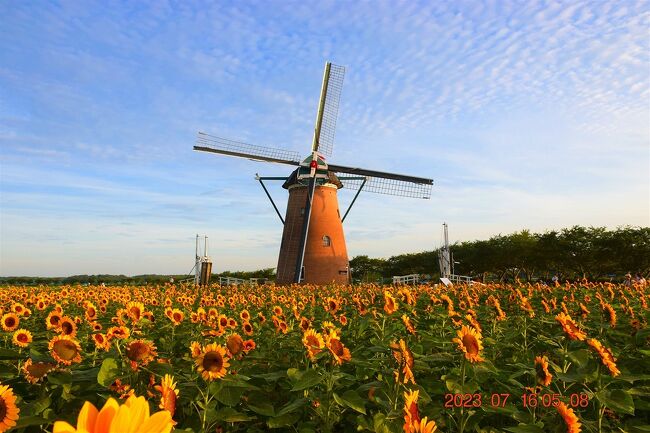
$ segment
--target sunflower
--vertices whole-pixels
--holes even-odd
[[[74,320],[67,316],[62,316],[59,322],[58,330],[60,334],[65,335],[72,337],[76,335],[77,330],[77,326]]]
[[[239,334],[231,334],[226,341],[226,345],[231,356],[237,355],[241,352],[243,344],[243,340]]]
[[[536,375],[537,383],[541,385],[548,386],[552,380],[552,376],[549,372],[548,367],[549,366],[548,361],[546,357],[536,356],[535,361]]]
[[[248,353],[256,348],[256,344],[254,340],[252,339],[248,339],[243,342],[243,349],[244,353]]]
[[[461,330],[457,331],[458,338],[454,338],[452,341],[458,344],[459,349],[464,353],[466,359],[472,363],[481,362],[484,360],[480,355],[480,353],[483,348],[481,335],[472,327],[463,325]]]
[[[144,304],[140,302],[129,302],[126,306],[126,313],[133,323],[137,323],[141,318],[143,314],[144,310]]]
[[[388,290],[384,291],[384,311],[389,315],[393,313],[398,309],[397,302],[394,297],[390,294]]]
[[[334,331],[339,332],[338,328],[331,322],[329,321],[323,321],[322,324],[322,330],[325,335],[329,334],[329,332]]]
[[[404,392],[404,397],[405,401],[403,410],[404,412],[404,432],[409,433],[413,431],[412,425],[419,424],[421,419],[420,418],[417,402],[419,395],[419,390],[410,390]]]
[[[249,311],[245,309],[241,311],[239,316],[242,321],[246,322],[250,321],[250,313],[248,312]]]
[[[254,329],[250,322],[246,321],[242,323],[242,327],[243,331],[246,335],[251,335],[254,333]]]
[[[199,354],[195,358],[195,362],[197,366],[197,370],[206,381],[211,381],[225,376],[227,372],[227,367],[229,367],[229,359],[226,354],[228,349],[216,343],[205,345]]]
[[[121,407],[115,399],[109,398],[100,411],[90,402],[85,403],[78,416],[76,428],[64,421],[55,421],[52,433],[102,433],[110,431],[119,432],[170,433],[174,423],[169,411],[163,410],[150,415],[149,405],[145,398],[131,395]]]
[[[339,310],[340,306],[340,302],[336,299],[332,297],[328,297],[326,301],[327,305],[326,310],[332,314],[333,316]]]
[[[405,383],[406,385],[409,381],[415,385],[415,381],[412,369],[414,365],[414,359],[412,353],[403,339],[400,339],[399,343],[391,343],[389,347],[393,350],[393,355],[402,369],[403,377],[401,381],[399,378],[399,370],[395,370],[395,377],[396,381]]]
[[[562,417],[567,427],[567,433],[581,433],[581,424],[578,418],[574,413],[573,409],[569,408],[565,403],[561,402],[556,407],[558,412]]]
[[[202,335],[205,336],[219,337],[219,336],[223,335],[225,331],[221,328],[217,329],[218,330],[213,329],[202,331]]]
[[[617,367],[616,363],[616,359],[610,350],[604,346],[598,340],[594,339],[587,340],[588,345],[594,349],[599,355],[603,364],[608,368],[612,376],[615,377],[619,375],[620,371]]]
[[[66,365],[70,365],[73,363],[81,363],[81,348],[78,342],[74,338],[64,335],[60,335],[52,338],[49,343],[48,347],[53,358],[58,362]]]
[[[309,358],[313,360],[315,359],[316,355],[320,353],[325,346],[325,343],[321,334],[317,332],[312,329],[308,329],[303,335],[302,342],[307,350]]]
[[[94,322],[97,318],[97,310],[94,304],[93,304],[89,302],[86,306],[85,315],[86,319],[90,322]]]
[[[529,317],[533,318],[535,315],[534,309],[527,298],[522,296],[520,299],[520,308],[525,311],[529,313]]]
[[[300,321],[300,325],[299,325],[303,332],[307,331],[310,327],[311,325],[311,321],[305,317],[301,317]]]
[[[443,302],[448,311],[449,310],[453,310],[454,308],[453,300],[447,295],[446,294],[442,294],[440,297],[441,302]]]
[[[161,398],[159,408],[166,410],[173,416],[175,412],[176,405],[176,401],[180,391],[176,387],[176,383],[171,375],[165,374],[162,381],[160,385],[156,385],[154,388],[161,393]]]
[[[6,385],[0,385],[0,433],[8,430],[15,426],[18,419],[20,410],[16,404],[16,397],[13,392],[12,388]]]
[[[615,311],[611,305],[607,303],[604,303],[602,307],[603,307],[603,310],[606,314],[611,327],[614,328],[616,325],[617,320],[617,316]]]
[[[429,421],[427,416],[421,419],[419,423],[415,423],[411,424],[411,431],[415,433],[433,433],[437,431],[437,426],[434,420]]]
[[[153,342],[146,340],[142,340],[135,340],[128,343],[125,348],[125,353],[128,359],[137,365],[146,365],[154,359],[157,355],[156,348]]]
[[[107,336],[109,340],[114,338],[117,339],[125,339],[129,337],[130,336],[130,332],[128,328],[124,326],[116,326],[108,328],[107,332]]]
[[[7,313],[3,315],[1,319],[1,325],[3,330],[9,332],[14,331],[18,328],[20,321],[18,317],[15,313],[11,312],[12,313]]]
[[[174,326],[178,326],[183,321],[184,317],[184,313],[179,309],[173,309],[170,316],[169,317],[172,322]]]
[[[568,314],[561,312],[556,316],[555,320],[559,322],[563,328],[568,337],[572,340],[577,340],[584,341],[587,336],[585,332],[581,331],[575,322],[571,318]]]
[[[409,333],[413,335],[416,333],[415,328],[408,315],[404,314],[403,314],[401,318],[404,325]]]
[[[106,335],[101,333],[97,333],[92,335],[92,338],[96,348],[98,350],[108,351],[110,348],[110,342]]]
[[[277,325],[277,330],[281,331],[284,335],[285,334],[287,333],[289,329],[287,323],[283,320],[278,320]]]
[[[56,367],[56,363],[46,362],[35,362],[30,358],[28,358],[21,368],[26,380],[33,385],[43,379],[46,375]]]
[[[333,356],[336,363],[340,365],[344,363],[343,362],[351,360],[351,354],[349,349],[344,346],[340,340],[338,333],[335,331],[331,331],[327,337],[326,345]]]
[[[27,347],[33,340],[31,332],[25,329],[19,329],[14,332],[12,340],[13,344],[20,347]]]

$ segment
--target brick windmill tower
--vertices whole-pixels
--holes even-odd
[[[425,199],[429,199],[433,181],[430,179],[331,164],[325,160],[332,153],[338,108],[345,70],[342,66],[334,65],[328,62],[325,69],[310,155],[303,159],[298,152],[252,145],[199,132],[194,150],[209,152],[261,161],[298,166],[288,177],[264,177],[256,176],[284,226],[277,268],[277,282],[281,284],[302,282],[311,284],[348,283],[350,278],[348,257],[343,228],[343,222],[361,191]],[[285,219],[280,213],[265,185],[264,180],[284,181],[283,186],[289,193]],[[338,191],[341,187],[357,191],[345,213],[341,216],[338,201]]]

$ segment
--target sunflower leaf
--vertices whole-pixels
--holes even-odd
[[[288,413],[271,418],[267,422],[268,428],[275,428],[286,427],[294,424],[300,417],[300,413]]]
[[[214,419],[227,422],[239,422],[248,421],[252,419],[252,418],[245,414],[237,411],[229,407],[226,407],[216,411]]]
[[[228,406],[235,406],[239,402],[244,391],[244,388],[236,387],[224,386],[214,394],[216,399],[220,402]]]
[[[635,409],[633,400],[630,394],[620,389],[616,389],[611,391],[606,391],[604,390],[596,393],[596,398],[607,407],[615,412],[628,414],[633,416]]]
[[[509,427],[505,428],[506,431],[514,433],[542,433],[544,432],[543,428],[543,424],[539,423],[541,426],[537,424],[520,424],[515,427]]]
[[[103,360],[103,361],[99,371],[97,375],[97,382],[102,385],[106,387],[110,386],[119,375],[120,371],[116,360],[112,358],[107,358]]]
[[[324,378],[315,370],[307,370],[299,376],[299,379],[295,383],[291,391],[297,391],[312,387],[320,383]]]
[[[8,359],[6,360],[15,359],[20,359],[22,358],[21,354],[17,351],[11,349],[1,348],[0,349],[0,359]]]
[[[337,403],[342,406],[346,406],[362,414],[366,414],[365,406],[364,401],[355,391],[348,390],[342,396],[338,396],[335,392],[333,395],[334,398]]]

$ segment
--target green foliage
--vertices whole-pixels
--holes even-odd
[[[550,231],[540,234],[524,230],[507,235],[498,235],[486,240],[457,243],[450,247],[455,261],[460,262],[455,269],[457,274],[502,281],[512,281],[516,278],[529,281],[544,280],[549,281],[555,274],[561,281],[586,278],[591,280],[620,281],[627,272],[638,272],[647,277],[650,273],[650,227],[620,227],[615,230],[607,230],[601,227],[585,227],[575,226],[557,231]],[[357,256],[350,261],[351,273],[356,282],[372,282],[397,275],[420,274],[438,275],[436,250],[418,253],[398,255],[385,259]]]

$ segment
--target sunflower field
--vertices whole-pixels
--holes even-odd
[[[541,285],[401,286],[213,286],[208,288],[181,285],[100,287],[96,286],[0,286],[2,339],[0,349],[0,430],[65,433],[240,432],[284,431],[293,432],[502,432],[525,433],[558,432],[650,432],[650,331],[648,327],[650,292],[647,287],[584,282],[550,286]]]

